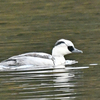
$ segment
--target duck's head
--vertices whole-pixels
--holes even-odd
[[[63,39],[61,39],[56,42],[54,47],[52,51],[52,55],[57,56],[61,56],[72,53],[82,53],[84,52],[75,48],[73,43],[69,40]]]

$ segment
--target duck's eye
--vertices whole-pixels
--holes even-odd
[[[72,46],[68,46],[68,50],[72,52],[74,49],[74,47]]]
[[[58,42],[54,45],[56,46],[61,44],[65,42],[61,41],[59,42]]]

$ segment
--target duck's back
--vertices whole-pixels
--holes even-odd
[[[53,64],[52,58],[53,59],[52,55],[45,53],[39,52],[41,53],[35,52],[29,52],[31,53],[26,53],[19,55],[13,56],[1,62],[0,64],[6,66],[13,66],[28,65],[43,66],[48,66],[48,65],[52,66]]]

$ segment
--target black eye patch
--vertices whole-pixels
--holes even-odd
[[[68,46],[68,50],[72,52],[74,50],[73,46]]]
[[[58,41],[55,45],[55,46],[59,45],[66,42],[61,41],[59,42]]]

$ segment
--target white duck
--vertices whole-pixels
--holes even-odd
[[[61,39],[59,40],[55,43],[54,49],[53,47],[52,51],[52,55],[46,53],[38,52],[34,52],[26,53],[14,56],[11,57],[1,62],[0,65],[7,66],[18,66],[27,65],[42,66],[54,66],[65,65],[65,61],[66,61],[64,57],[64,55],[66,55],[72,53],[83,53],[82,51],[75,48],[74,45],[70,40]]]

